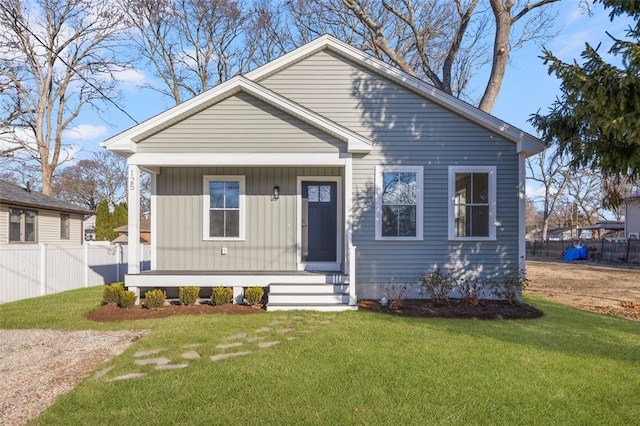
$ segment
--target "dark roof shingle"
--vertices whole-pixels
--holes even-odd
[[[91,211],[80,207],[74,204],[34,191],[29,191],[22,187],[5,181],[0,180],[0,203],[10,204],[20,207],[28,207],[45,209],[89,215],[94,213]]]

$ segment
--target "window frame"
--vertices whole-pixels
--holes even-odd
[[[424,166],[375,166],[375,240],[382,241],[422,241],[424,238],[423,233],[424,211]],[[386,173],[416,173],[416,236],[382,236],[382,217],[383,175]]]
[[[496,211],[497,189],[496,178],[497,170],[496,166],[449,166],[448,175],[448,193],[449,197],[448,208],[448,239],[454,241],[496,241]],[[488,174],[488,188],[489,192],[488,197],[488,224],[489,236],[455,236],[456,175],[460,173],[484,173]]]
[[[38,210],[34,210],[15,207],[9,207],[8,212],[8,233],[7,237],[8,243],[13,244],[38,244]],[[11,240],[11,219],[12,211],[20,211],[20,240]],[[28,242],[26,239],[26,212],[32,212],[34,215],[34,220],[33,224],[34,230],[34,237],[33,241],[29,240]]]
[[[246,211],[245,202],[245,181],[246,179],[244,175],[204,175],[203,178],[203,241],[245,241],[245,215]],[[238,202],[239,220],[239,237],[210,237],[210,218],[209,214],[210,210],[210,182],[239,182],[239,198]],[[234,209],[223,209],[226,210],[236,210]]]
[[[61,213],[60,216],[60,239],[63,240],[69,240],[70,238],[70,214],[66,213]]]

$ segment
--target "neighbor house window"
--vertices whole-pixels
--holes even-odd
[[[450,166],[449,171],[449,239],[488,240],[496,239],[495,215],[496,181],[496,167],[474,166],[465,167],[459,166]]]
[[[60,239],[68,239],[70,238],[69,231],[69,222],[70,218],[69,214],[61,214],[60,217]]]
[[[376,240],[421,240],[423,235],[423,168],[412,166],[396,166],[392,167],[380,166],[376,168],[376,194],[375,198],[376,218],[375,224]]]
[[[36,242],[37,240],[36,222],[37,218],[37,211],[11,208],[9,211],[9,242]]]
[[[221,239],[227,240],[238,239],[244,239],[244,192],[245,180],[244,176],[204,176],[204,239],[212,240]]]

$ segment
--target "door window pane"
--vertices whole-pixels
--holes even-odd
[[[308,188],[308,201],[311,202],[319,202],[320,200],[320,193],[319,186],[315,185],[309,185]]]
[[[319,189],[319,201],[322,202],[331,202],[331,187],[327,185],[321,185]]]

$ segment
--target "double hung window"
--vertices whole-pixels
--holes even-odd
[[[11,208],[9,211],[9,242],[37,242],[37,211],[31,210]]]
[[[381,166],[376,168],[376,240],[422,240],[423,205],[423,168],[414,166],[403,166],[385,167]]]
[[[245,180],[244,176],[204,176],[204,239],[207,240],[239,240],[244,239],[244,192]]]
[[[449,170],[449,238],[474,240],[495,239],[495,197],[496,189],[495,178],[496,170],[494,166],[489,167],[477,166],[473,167],[451,166]]]

